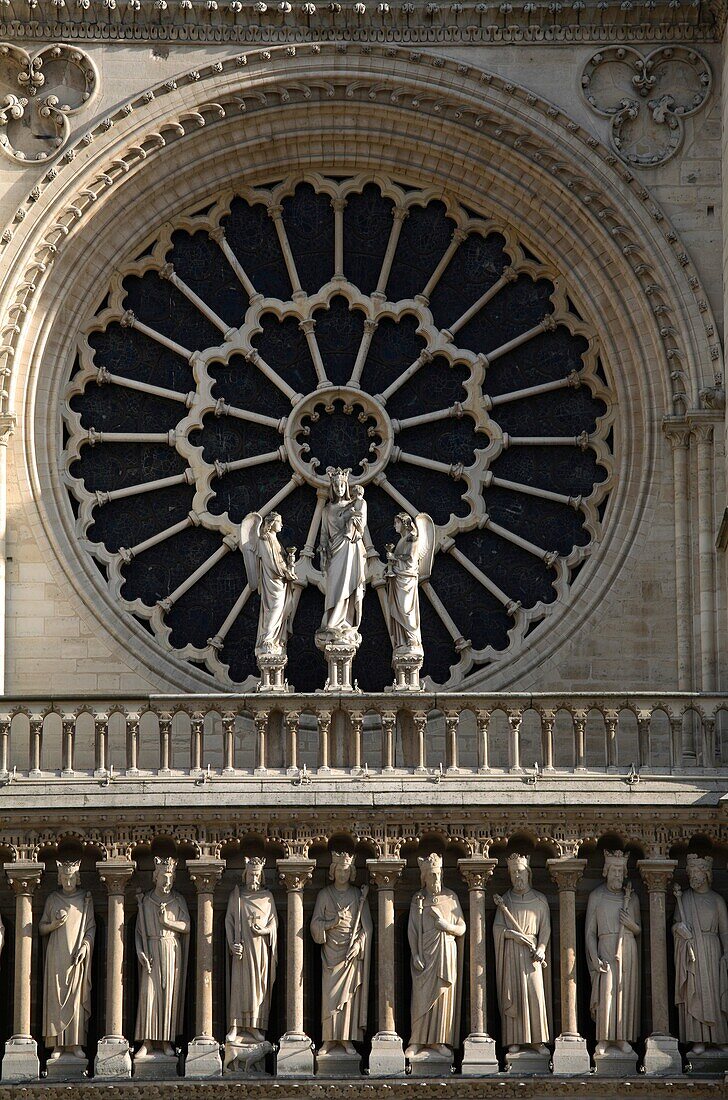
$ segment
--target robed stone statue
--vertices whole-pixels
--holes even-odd
[[[249,587],[260,594],[259,616],[255,650],[257,656],[284,653],[291,628],[292,598],[292,587],[297,578],[287,561],[278,539],[283,523],[281,515],[273,511],[262,517],[256,512],[250,513],[241,524],[240,540]]]
[[[502,1039],[512,1055],[524,1050],[532,1050],[547,1056],[550,1037],[550,988],[546,980],[547,954],[551,932],[550,914],[546,897],[532,888],[532,875],[529,856],[513,852],[507,860],[512,887],[502,897],[494,895],[497,910],[493,930],[495,944],[497,992],[502,1024]]]
[[[49,1060],[54,1061],[65,1055],[85,1060],[83,1048],[86,1042],[91,1005],[91,966],[95,934],[95,923],[91,893],[80,889],[80,861],[69,860],[58,862],[58,889],[47,897],[39,926],[40,935],[47,938],[44,969],[43,1034],[45,1043],[52,1051]]]
[[[322,1044],[318,1055],[357,1055],[352,1042],[363,1040],[366,1027],[368,992],[373,927],[367,900],[368,887],[360,889],[351,884],[356,872],[353,855],[346,852],[332,852],[329,876],[333,882],[318,893],[310,928],[314,941],[321,946],[322,974]]]
[[[605,852],[603,873],[607,881],[592,891],[588,899],[585,932],[588,963],[592,981],[591,1014],[596,1023],[596,1055],[602,1056],[609,1053],[610,1048],[625,1054],[632,1054],[632,1045],[639,1036],[640,1012],[640,962],[637,938],[641,931],[639,903],[627,878],[627,855],[621,851]]]
[[[245,858],[242,884],[235,887],[229,898],[225,921],[226,938],[231,960],[228,1011],[228,1031],[226,1042],[233,1047],[249,1047],[264,1043],[269,1018],[271,995],[276,976],[277,958],[278,919],[273,894],[261,885],[266,861],[260,857]],[[234,1051],[226,1057],[226,1065],[242,1055]]]
[[[430,1052],[445,1059],[452,1059],[452,1050],[458,1043],[463,962],[462,945],[466,926],[457,895],[442,885],[442,857],[435,853],[418,859],[422,886],[412,899],[409,912],[408,937],[411,954],[412,993],[411,1004],[411,1037],[406,1053],[407,1058],[426,1058]]]
[[[725,900],[712,889],[712,858],[689,853],[687,857],[687,871],[690,888],[684,891],[676,884],[674,890],[676,897],[675,922],[673,928],[675,956],[675,997],[679,1015],[679,1037],[682,1042],[691,1044],[691,1054],[703,1054],[709,1045],[728,1052],[728,911]]]
[[[136,1055],[137,1059],[157,1056],[174,1057],[174,1039],[182,1032],[189,938],[191,923],[185,899],[173,889],[177,862],[174,858],[154,858],[153,889],[145,895],[139,893],[135,938],[136,951],[140,966],[140,990],[134,1038],[141,1043]]]
[[[360,639],[358,632],[361,621],[363,600],[366,580],[366,557],[364,545],[364,532],[367,522],[367,506],[360,486],[350,486],[350,469],[329,467],[326,472],[329,478],[329,493],[322,515],[320,541],[320,561],[325,583],[324,612],[317,638],[319,647],[328,642],[348,643],[358,646]]]

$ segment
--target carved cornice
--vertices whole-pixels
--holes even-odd
[[[280,859],[276,861],[279,877],[281,882],[289,892],[301,892],[310,881],[316,866],[316,860],[290,858],[286,859]]]
[[[650,860],[637,860],[637,867],[643,881],[647,887],[648,893],[665,893],[672,879],[678,864],[678,860],[662,859],[652,859]]]
[[[45,869],[45,864],[22,860],[15,863],[5,864],[3,866],[13,892],[17,896],[28,895],[32,896],[35,890],[40,883]]]
[[[195,886],[198,894],[213,894],[216,885],[220,880],[225,868],[225,860],[204,857],[186,861],[187,871]]]
[[[97,862],[96,866],[101,882],[105,884],[109,895],[114,896],[123,896],[127,886],[136,868],[136,861],[116,857],[112,857],[107,860]]]
[[[563,891],[575,891],[587,865],[587,859],[569,858],[547,861],[547,866],[552,880],[556,883],[559,893]]]
[[[491,858],[479,857],[475,856],[458,860],[458,868],[470,891],[483,891],[498,864],[498,860]]]
[[[367,860],[366,864],[369,877],[376,885],[379,890],[386,889],[393,889],[402,872],[406,866],[406,861],[400,859],[385,858],[374,860]]]
[[[135,41],[167,41],[191,45],[202,43],[278,44],[344,40],[433,44],[484,44],[591,43],[595,44],[717,41],[726,20],[722,4],[696,5],[687,0],[658,0],[652,5],[634,0],[583,0],[560,4],[529,4],[527,0],[506,4],[442,0],[438,2],[395,0],[385,3],[354,4],[353,0],[336,3],[254,3],[248,0],[66,0],[10,0],[3,8],[0,36],[14,40]]]

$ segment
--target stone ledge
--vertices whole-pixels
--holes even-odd
[[[114,1088],[115,1094],[124,1100],[148,1100],[167,1093],[176,1100],[198,1100],[206,1093],[217,1100],[239,1100],[243,1096],[256,1100],[376,1100],[383,1095],[394,1100],[435,1100],[444,1097],[456,1100],[516,1100],[539,1100],[543,1097],[568,1097],[572,1100],[614,1099],[617,1089],[621,1097],[639,1097],[645,1100],[664,1096],[676,1100],[697,1100],[701,1098],[725,1098],[728,1094],[725,1079],[687,1078],[658,1079],[641,1076],[617,1081],[592,1077],[567,1079],[550,1077],[523,1078],[500,1075],[486,1079],[467,1080],[460,1077],[432,1080],[427,1079],[338,1081],[327,1079],[294,1082],[223,1080],[191,1082],[181,1079],[142,1084],[123,1083],[110,1086],[105,1082],[61,1085],[42,1084],[14,1087],[0,1086],[0,1100],[47,1100],[96,1100],[100,1089]]]

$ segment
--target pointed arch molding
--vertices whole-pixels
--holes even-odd
[[[210,688],[210,680],[170,654],[164,657],[141,626],[119,614],[78,543],[56,465],[62,449],[57,397],[70,369],[79,325],[107,284],[117,256],[129,255],[167,220],[225,187],[269,181],[297,172],[382,171],[405,182],[449,192],[468,207],[517,224],[524,241],[566,274],[579,295],[577,307],[600,325],[601,348],[617,394],[617,478],[603,545],[580,574],[578,598],[549,627],[548,637],[487,678],[489,687],[503,687],[539,664],[595,610],[641,532],[640,523],[654,495],[654,470],[660,417],[698,407],[700,389],[714,386],[723,363],[709,305],[687,253],[651,194],[611,152],[558,109],[526,89],[464,64],[404,49],[321,44],[253,51],[205,66],[136,95],[88,131],[43,176],[0,239],[3,288],[0,303],[0,370],[4,370],[3,411],[21,419],[26,457],[40,526],[66,576],[82,598],[84,617],[110,631],[146,679],[179,690]]]

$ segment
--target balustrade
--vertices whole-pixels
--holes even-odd
[[[146,698],[4,699],[0,722],[0,778],[79,780],[85,777],[132,779],[144,774],[165,778],[210,776],[245,777],[306,774],[323,777],[343,771],[375,778],[392,774],[422,776],[441,771],[448,779],[527,774],[540,777],[594,774],[694,775],[728,767],[728,694],[540,694],[440,695],[424,692],[413,695],[356,693],[326,698],[325,710],[320,695],[150,696]]]

